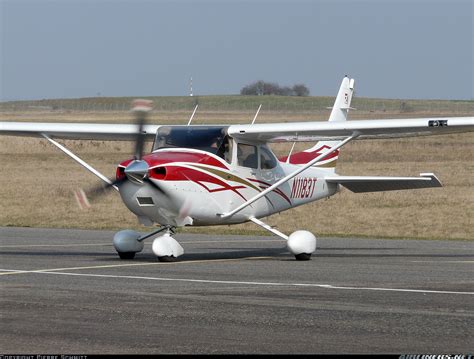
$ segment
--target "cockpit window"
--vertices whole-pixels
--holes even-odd
[[[159,126],[153,147],[153,151],[163,148],[188,148],[197,149],[213,153],[223,158],[228,147],[229,140],[226,134],[227,130],[227,127],[217,126],[201,126],[197,127],[193,126]]]

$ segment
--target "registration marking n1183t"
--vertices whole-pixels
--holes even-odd
[[[297,177],[293,182],[292,187],[291,198],[307,198],[312,197],[316,186],[317,178],[313,177]]]

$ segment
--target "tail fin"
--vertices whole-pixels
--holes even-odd
[[[346,121],[347,119],[354,90],[354,79],[349,79],[346,75],[343,79],[328,121]],[[303,164],[307,163],[339,143],[339,141],[319,141],[313,147],[301,152],[295,153],[280,159],[282,161],[286,161],[287,163],[298,164]],[[326,168],[332,172],[335,172],[336,163],[339,155],[339,149],[321,161],[315,164],[314,167]]]
[[[337,96],[328,121],[346,121],[350,107],[352,97],[354,89],[354,83],[355,83],[354,79],[349,79],[346,75],[342,81],[342,82]]]

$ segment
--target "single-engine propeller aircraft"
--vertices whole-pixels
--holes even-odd
[[[336,194],[342,185],[355,193],[442,187],[441,183],[433,173],[423,173],[416,177],[340,176],[335,170],[340,149],[352,140],[380,139],[413,136],[446,134],[474,130],[474,117],[461,117],[347,121],[354,89],[354,80],[347,77],[343,79],[333,107],[327,122],[274,123],[238,125],[152,125],[144,123],[151,101],[136,100],[134,110],[139,124],[36,123],[0,122],[0,134],[10,136],[32,136],[43,137],[102,180],[107,188],[117,190],[128,209],[136,215],[141,223],[148,226],[159,225],[150,233],[145,235],[129,230],[120,231],[114,236],[113,244],[121,259],[131,259],[144,248],[144,239],[155,237],[152,249],[160,261],[174,261],[185,252],[173,237],[175,229],[182,226],[205,226],[242,223],[250,221],[286,240],[288,250],[299,260],[308,260],[316,248],[316,237],[308,231],[298,230],[288,236],[263,222],[261,218]],[[57,142],[56,138],[98,140],[136,140],[134,157],[119,163],[114,181],[109,179]],[[309,149],[278,159],[267,145],[272,142],[301,142],[314,142]],[[143,154],[144,143],[148,138],[153,140],[152,153]],[[75,195],[84,205],[87,200],[83,192]],[[89,196],[97,195],[99,191],[91,190]]]

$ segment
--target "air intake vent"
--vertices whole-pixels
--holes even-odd
[[[154,206],[154,203],[152,198],[150,197],[137,197],[138,204],[141,206]]]

